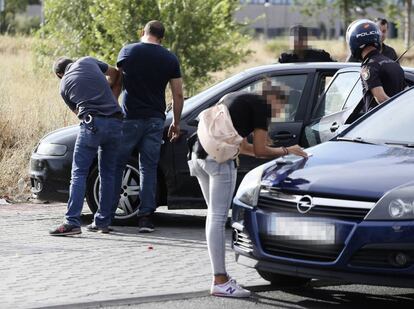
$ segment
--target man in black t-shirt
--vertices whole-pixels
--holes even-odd
[[[290,30],[290,37],[291,51],[287,53],[282,53],[278,59],[279,63],[305,62],[334,62],[329,53],[323,50],[317,49],[308,48],[307,43],[307,28],[300,25],[295,25]]]
[[[156,199],[157,167],[159,159],[164,127],[166,105],[165,100],[165,91],[168,83],[172,93],[172,106],[173,118],[168,133],[168,137],[172,142],[180,136],[180,120],[183,103],[182,81],[180,67],[177,57],[161,45],[165,30],[161,22],[155,20],[147,23],[142,34],[141,42],[127,45],[122,48],[118,56],[117,65],[122,74],[123,97],[122,106],[126,116],[123,129],[123,137],[116,184],[117,188],[121,188],[122,172],[133,150],[138,148],[139,156],[140,178],[140,202],[138,214],[139,232],[151,232],[155,229],[149,217],[156,210]],[[132,211],[129,199],[123,202],[128,211]],[[114,212],[118,204],[119,194],[114,204]]]

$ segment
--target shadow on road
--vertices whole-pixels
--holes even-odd
[[[342,283],[323,281],[315,281],[315,283],[306,287],[296,288],[278,288],[270,285],[262,286],[257,286],[250,288],[254,293],[254,297],[245,301],[281,308],[298,308],[299,305],[302,308],[363,308],[411,308],[414,303],[414,293],[407,293],[407,289],[401,289],[395,288],[395,293],[390,293],[393,295],[383,295],[380,291],[388,288],[380,287],[372,287],[352,285],[346,286]],[[278,291],[280,293],[265,293],[263,292]],[[360,289],[357,287],[364,287]]]

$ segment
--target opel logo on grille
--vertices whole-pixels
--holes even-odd
[[[297,208],[298,212],[304,214],[310,211],[315,205],[313,204],[312,197],[308,195],[304,195],[306,196],[301,197],[299,201],[297,203]]]

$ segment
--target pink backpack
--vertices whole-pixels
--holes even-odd
[[[201,145],[207,153],[210,156],[219,163],[222,163],[228,160],[234,159],[238,156],[240,145],[243,139],[238,133],[234,127],[227,106],[219,103],[205,110],[199,114],[199,122],[197,132],[198,138]]]

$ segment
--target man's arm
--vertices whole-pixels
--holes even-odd
[[[171,124],[168,132],[168,136],[171,142],[175,141],[179,137],[180,131],[180,125],[179,127],[184,100],[182,86],[182,78],[174,78],[169,81],[172,94],[172,100],[173,120]]]
[[[122,90],[122,75],[121,68],[116,68],[112,66],[108,65],[108,69],[107,70],[104,74],[108,77],[107,79],[109,84],[116,99],[118,100],[120,94]]]
[[[379,87],[375,87],[370,90],[377,103],[380,104],[389,99],[389,97],[385,92],[382,86],[377,86]]]

